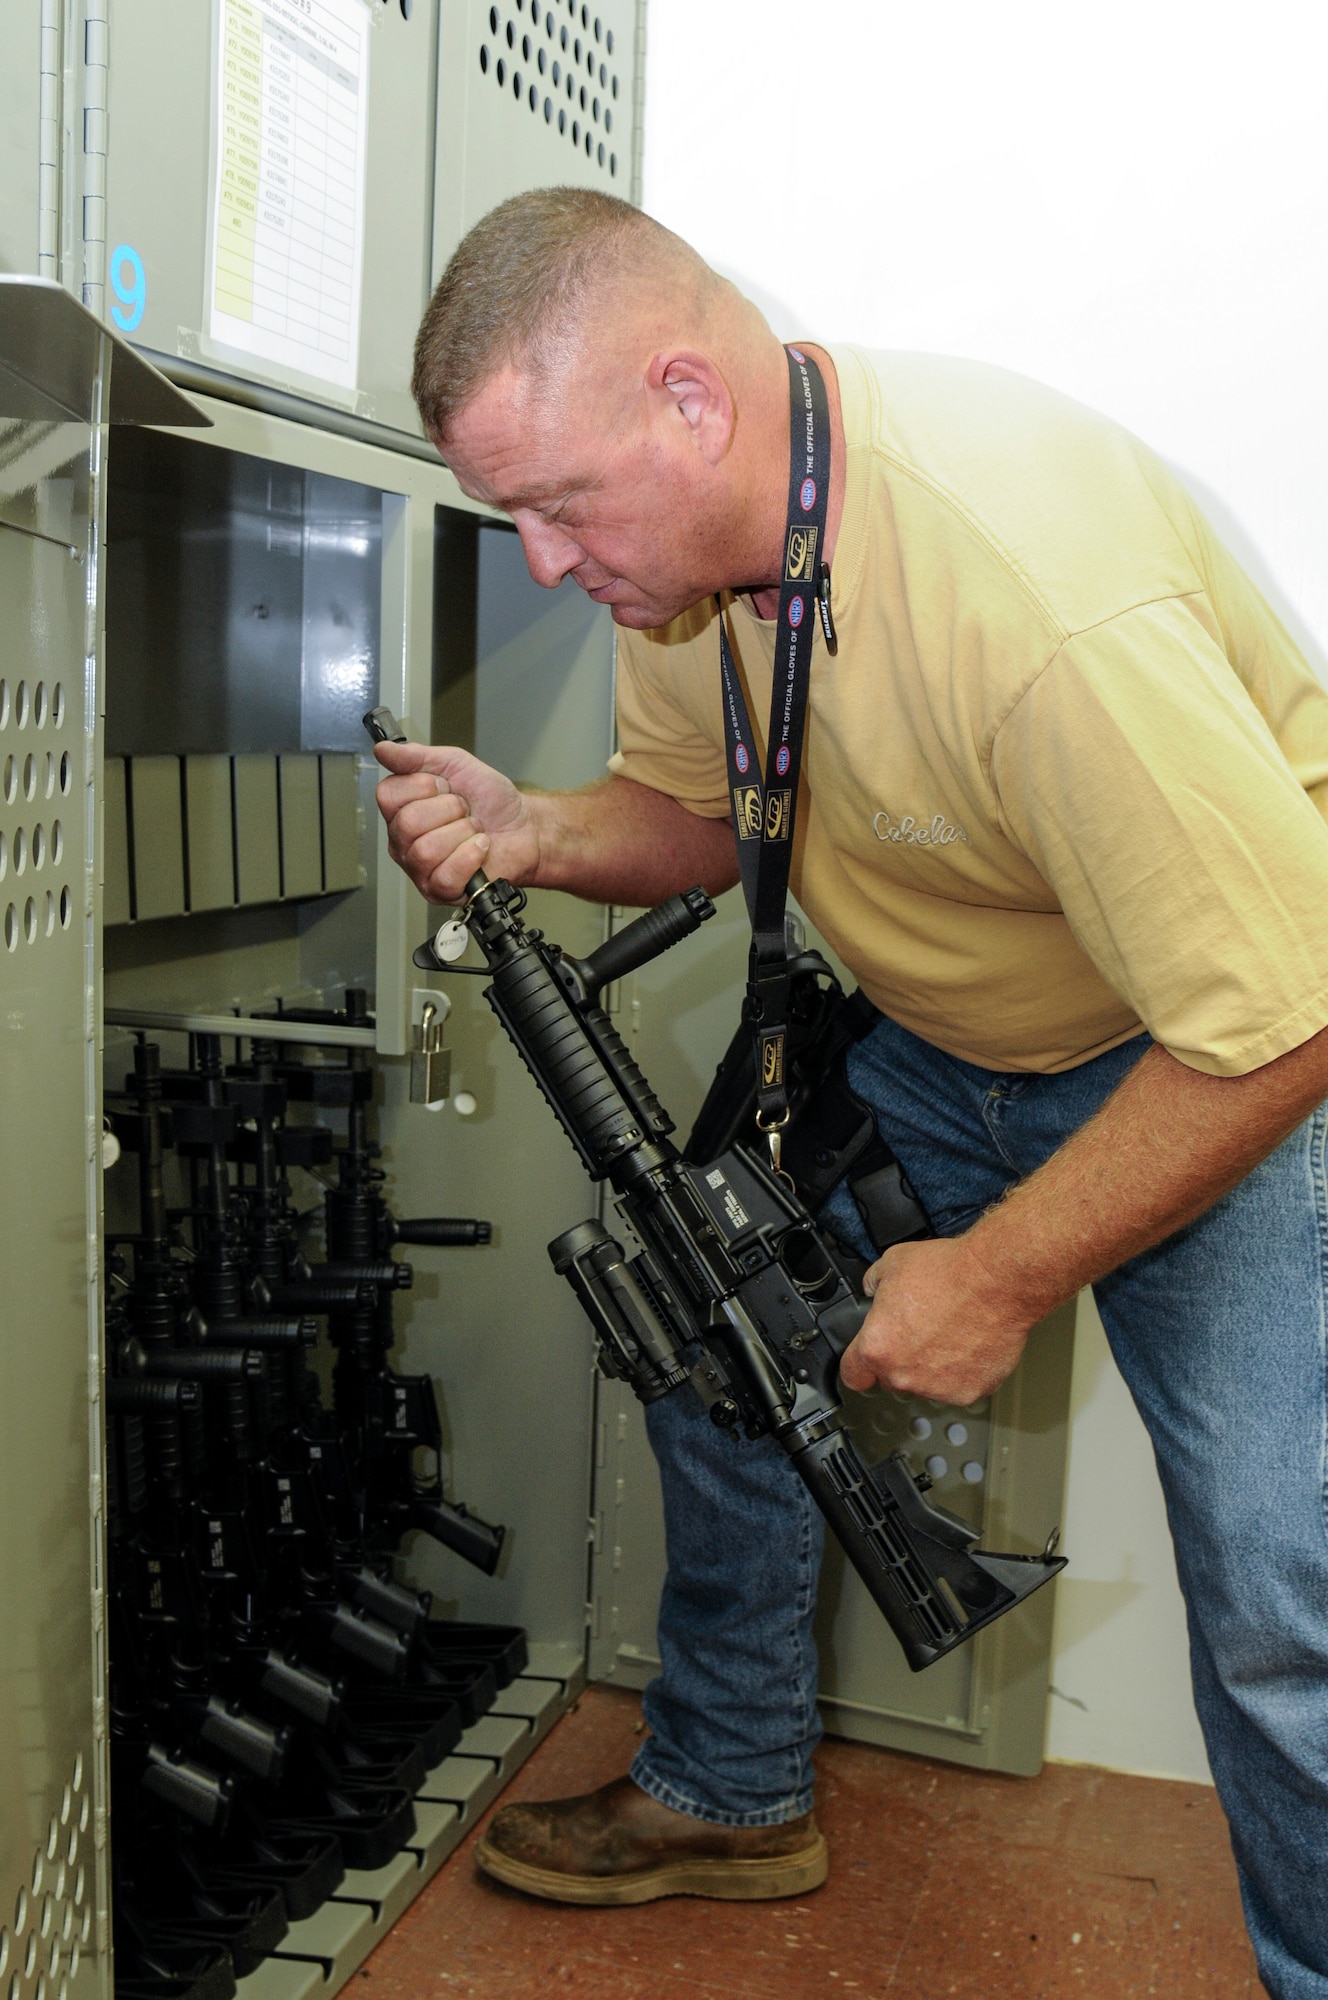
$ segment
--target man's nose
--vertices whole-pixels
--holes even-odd
[[[530,575],[541,586],[552,589],[585,560],[585,553],[571,536],[555,525],[530,514],[516,513],[513,518],[519,534]]]

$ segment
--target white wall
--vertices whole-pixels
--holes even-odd
[[[1209,0],[1118,0],[1110,8],[1056,0],[817,0],[652,0],[647,88],[646,206],[760,300],[778,333],[965,354],[998,362],[1053,384],[1120,419],[1177,465],[1323,670],[1328,644],[1328,189],[1321,120],[1328,19],[1313,1],[1268,0],[1258,9]],[[1066,1536],[1074,1578],[1060,1585],[1049,1754],[1120,1768],[1202,1778],[1207,1769],[1188,1691],[1183,1618],[1149,1449],[1091,1310],[1080,1321]]]

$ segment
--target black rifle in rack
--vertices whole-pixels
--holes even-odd
[[[246,1397],[264,1370],[260,1352],[242,1345],[201,1344],[206,1330],[177,1251],[174,1226],[166,1204],[163,1164],[168,1132],[174,1137],[157,1047],[140,1042],[126,1087],[128,1105],[114,1114],[117,1133],[138,1159],[140,1230],[134,1237],[114,1239],[119,1280],[108,1316],[112,1370],[107,1387],[111,1456],[110,1526],[112,1623],[119,1639],[113,1650],[112,1707],[121,1764],[142,1756],[142,1780],[148,1790],[187,1802],[197,1818],[224,1825],[233,1786],[230,1778],[190,1760],[189,1748],[213,1739],[221,1750],[279,1767],[284,1745],[279,1733],[217,1692],[205,1595],[196,1554],[197,1504],[213,1483],[217,1437],[209,1437],[205,1396],[212,1391],[219,1436],[234,1437],[242,1464],[250,1438]],[[123,1252],[132,1254],[132,1278],[124,1276]]]
[[[346,1113],[346,1137],[333,1153],[338,1178],[325,1197],[326,1264],[311,1268],[311,1278],[358,1287],[358,1296],[328,1312],[329,1336],[338,1353],[334,1376],[334,1410],[352,1455],[351,1474],[360,1502],[362,1535],[372,1549],[394,1550],[407,1530],[417,1528],[485,1573],[493,1574],[501,1556],[505,1531],[445,1496],[441,1477],[442,1427],[433,1380],[428,1374],[404,1374],[392,1369],[395,1293],[411,1289],[414,1269],[390,1254],[397,1243],[439,1247],[476,1247],[490,1242],[491,1226],[480,1219],[453,1217],[395,1218],[383,1195],[384,1177],[369,1126],[374,1077],[364,1047],[351,1043],[341,1064],[285,1062],[276,1069],[291,1100]],[[372,1025],[364,990],[347,989],[344,1010],[283,1010],[283,1020],[362,1029]],[[421,1475],[416,1463],[422,1451],[433,1469]]]
[[[597,1336],[601,1366],[649,1403],[692,1381],[721,1427],[775,1438],[805,1483],[916,1671],[937,1660],[1027,1597],[1064,1566],[1049,1545],[1042,1555],[997,1554],[978,1549],[972,1528],[922,1497],[929,1483],[899,1452],[868,1468],[848,1431],[837,1383],[839,1359],[868,1310],[799,1197],[754,1151],[739,1143],[705,1164],[685,1160],[670,1139],[671,1122],[600,1003],[601,990],[697,930],[714,908],[699,888],[673,898],[627,926],[583,961],[572,957],[522,922],[525,893],[479,872],[468,883],[464,920],[492,975],[485,995],[595,1181],[608,1181],[639,1250],[630,1255],[598,1220],[582,1222],[548,1246],[555,1267],[576,1290]],[[447,972],[431,941],[415,953],[418,966]]]
[[[371,1534],[366,1521],[354,1397],[343,1414],[326,1407],[307,1355],[321,1319],[378,1308],[384,1273],[303,1261],[288,1170],[332,1163],[332,1131],[287,1121],[286,1050],[267,1040],[251,1043],[249,1063],[224,1065],[220,1040],[198,1034],[188,1070],[163,1070],[156,1045],[140,1040],[124,1091],[107,1099],[114,1130],[137,1169],[139,1228],[111,1238],[106,1399],[108,1565],[117,1989],[128,2000],[220,2000],[338,1886],[346,1867],[380,1868],[414,1832],[413,1792],[526,1660],[522,1633],[430,1620],[430,1598],[396,1582],[390,1562],[403,1518],[388,1507]],[[394,1223],[370,1168],[376,1262],[412,1227],[423,1241],[483,1240],[482,1224]],[[352,1147],[352,1177],[368,1168],[373,1148],[363,1124]],[[390,1311],[377,1322],[380,1360],[390,1346]],[[183,1205],[168,1202],[185,1181]]]
[[[239,1074],[222,1072],[218,1039],[200,1035],[190,1071],[162,1071],[153,1045],[136,1051],[136,1065],[152,1071],[151,1099],[132,1114],[112,1113],[122,1144],[139,1151],[144,1240],[135,1242],[136,1278],[126,1301],[133,1333],[114,1355],[120,1380],[142,1373],[192,1384],[198,1404],[181,1426],[186,1465],[181,1531],[166,1576],[180,1605],[202,1588],[209,1645],[227,1674],[311,1720],[331,1722],[336,1712],[335,1683],[309,1655],[342,1655],[399,1678],[407,1653],[398,1631],[364,1608],[365,1593],[395,1602],[399,1591],[368,1565],[340,1469],[341,1448],[324,1417],[304,1353],[316,1338],[316,1315],[359,1290],[327,1282],[280,1283],[295,1249],[286,1166],[330,1157],[331,1135],[322,1129],[287,1136],[282,1125],[286,1094],[259,1056]],[[191,1163],[194,1199],[189,1209],[165,1212],[159,1160],[166,1142]],[[154,1334],[153,1300],[158,1292],[178,1302],[171,1339]],[[233,1187],[228,1162],[234,1156],[253,1164],[253,1186]],[[186,1220],[193,1226],[188,1250],[176,1234]],[[271,1311],[274,1295],[286,1306],[284,1316]],[[207,1740],[216,1744],[220,1724],[209,1725]]]

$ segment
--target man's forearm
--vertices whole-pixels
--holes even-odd
[[[1219,1078],[1195,1071],[1155,1045],[1096,1114],[1043,1167],[1019,1185],[961,1239],[1000,1297],[1029,1324],[1090,1282],[1167,1237],[1205,1211],[1275,1148],[1328,1093],[1328,1036],[1326,1029],[1301,1047],[1240,1078]]]
[[[1149,1050],[1105,1105],[1044,1164],[961,1236],[901,1244],[887,1251],[866,1276],[874,1305],[839,1367],[845,1386],[862,1391],[873,1383],[964,1405],[993,1392],[1015,1367],[1032,1324],[1087,1284],[1176,1232],[1243,1179],[1328,1093],[1328,1029],[1310,1042],[1243,1078],[1216,1078],[1188,1069],[1159,1046]]]
[[[563,889],[593,901],[650,905],[696,883],[715,895],[732,885],[738,875],[732,827],[727,820],[706,819],[689,812],[668,796],[624,777],[612,776],[575,792],[523,794],[538,834],[539,862],[532,881],[539,887]]]

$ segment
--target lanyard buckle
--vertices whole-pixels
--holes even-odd
[[[792,1177],[782,1169],[782,1135],[790,1120],[790,1109],[786,1106],[775,1116],[765,1116],[758,1110],[756,1117],[757,1128],[766,1139],[773,1174],[791,1188],[796,1189]]]

